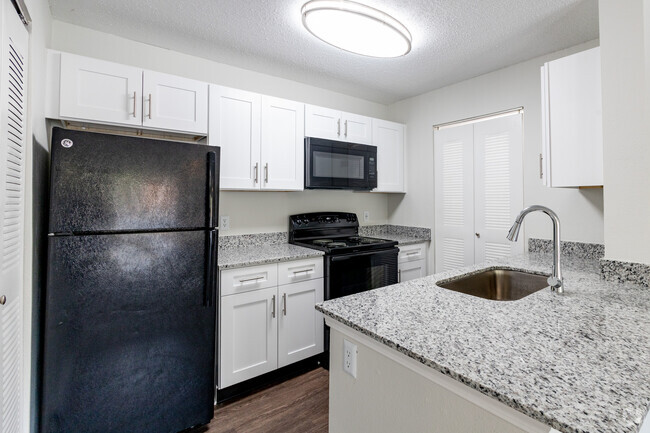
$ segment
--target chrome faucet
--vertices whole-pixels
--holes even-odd
[[[541,211],[546,214],[551,218],[553,225],[553,270],[552,275],[546,280],[552,289],[561,295],[563,292],[563,283],[560,262],[560,222],[556,213],[547,207],[539,205],[532,205],[522,210],[515,220],[506,237],[511,241],[517,241],[522,222],[526,215],[534,211]]]

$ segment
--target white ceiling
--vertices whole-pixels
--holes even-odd
[[[408,27],[413,37],[413,49],[407,56],[393,59],[370,58],[349,53],[330,46],[312,36],[302,26],[300,8],[308,0],[48,0],[55,19],[189,54],[306,83],[383,103],[390,103],[584,42],[598,38],[598,0],[360,0],[392,15]]]

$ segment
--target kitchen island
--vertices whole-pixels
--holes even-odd
[[[431,276],[343,298],[328,301],[318,306],[333,330],[330,387],[330,431],[427,431],[436,432],[469,431],[520,432],[524,431],[599,432],[639,432],[650,407],[650,290],[637,285],[606,282],[601,279],[597,260],[564,258],[565,295],[557,295],[546,288],[517,301],[492,301],[440,288],[436,283],[496,267],[547,274],[551,267],[551,255],[530,253]],[[342,373],[342,342],[344,338],[358,345],[357,378]],[[355,426],[355,418],[363,420]]]

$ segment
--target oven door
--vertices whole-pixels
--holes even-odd
[[[398,263],[398,247],[389,249],[359,253],[354,253],[337,256],[328,256],[326,263],[325,300],[332,299],[365,291],[397,283]]]
[[[308,137],[305,141],[305,189],[339,189],[370,190],[377,187],[376,162],[377,150],[375,146],[347,143],[330,140]]]

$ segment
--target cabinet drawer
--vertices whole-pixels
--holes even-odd
[[[413,261],[425,259],[426,255],[426,244],[422,243],[418,244],[405,246],[398,246],[399,250],[398,262],[400,263]]]
[[[278,284],[281,285],[299,282],[323,277],[323,257],[319,257],[309,259],[278,263]]]
[[[221,270],[221,296],[250,291],[265,288],[277,286],[278,279],[277,276],[277,264],[262,265],[233,269]]]

